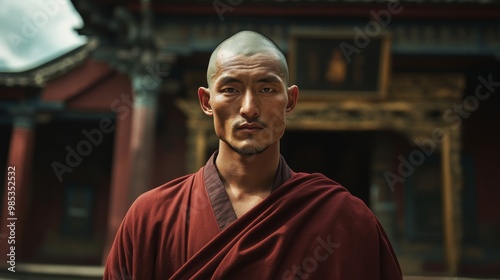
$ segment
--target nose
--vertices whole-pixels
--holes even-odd
[[[251,90],[247,90],[244,95],[242,101],[242,102],[240,110],[240,115],[248,121],[252,121],[256,119],[260,114],[260,104],[258,96],[253,92]]]

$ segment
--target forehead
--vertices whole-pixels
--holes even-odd
[[[249,55],[238,54],[228,51],[220,51],[217,57],[214,74],[212,78],[215,81],[218,77],[230,75],[259,76],[265,75],[278,76],[283,80],[285,77],[285,72],[282,67],[279,57],[274,53],[270,52],[260,53]]]

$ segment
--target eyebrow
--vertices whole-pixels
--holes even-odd
[[[242,81],[232,76],[222,76],[217,82],[217,83],[222,85],[232,83],[242,83]],[[283,81],[278,78],[278,77],[271,75],[270,76],[266,76],[258,79],[257,82],[258,83],[269,83],[271,84],[276,83],[280,83]]]
[[[261,78],[257,80],[257,82],[262,83],[278,83],[283,82],[280,79],[275,76],[267,76],[262,78]]]
[[[217,83],[221,84],[236,83],[240,83],[242,82],[238,79],[230,76],[226,76],[221,78],[220,79]]]

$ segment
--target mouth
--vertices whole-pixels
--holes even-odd
[[[255,132],[263,129],[263,126],[262,126],[258,124],[253,124],[254,123],[250,124],[244,124],[237,127],[237,130],[240,131],[251,132]]]

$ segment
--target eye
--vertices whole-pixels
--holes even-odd
[[[260,92],[265,93],[269,93],[273,92],[273,89],[268,87],[261,89]]]
[[[237,93],[237,90],[234,88],[224,88],[220,91],[223,93],[227,93],[232,94]]]

